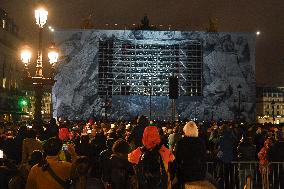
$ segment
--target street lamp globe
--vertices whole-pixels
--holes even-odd
[[[26,67],[29,63],[31,58],[31,50],[29,46],[26,45],[22,48],[21,53],[21,59],[22,61],[25,65]]]
[[[55,46],[53,43],[49,49],[48,55],[49,61],[52,66],[54,66],[54,65],[58,60],[59,54],[58,50]]]
[[[35,10],[35,15],[36,23],[40,28],[44,28],[43,27],[45,24],[47,20],[48,12],[48,11],[41,7],[42,8],[39,8]]]

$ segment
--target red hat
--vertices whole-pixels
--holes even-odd
[[[93,119],[89,119],[88,124],[93,125],[94,121]]]

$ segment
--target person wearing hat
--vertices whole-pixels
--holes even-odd
[[[183,188],[187,189],[192,188],[201,189],[216,189],[210,182],[205,179],[206,175],[206,147],[204,142],[198,135],[198,129],[196,124],[194,121],[190,121],[186,123],[183,129],[184,133],[184,137],[180,139],[177,143],[176,148],[176,160],[178,169],[177,172],[177,176],[179,184],[183,186]]]

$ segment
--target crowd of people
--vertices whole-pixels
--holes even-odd
[[[246,177],[254,175],[256,171],[262,174],[261,166],[253,168],[245,164],[238,166],[237,178],[232,162],[252,162],[259,161],[259,165],[267,166],[269,162],[284,162],[284,127],[268,124],[264,125],[228,122],[199,122],[189,121],[172,123],[149,121],[146,116],[141,116],[131,122],[118,121],[114,122],[98,121],[92,118],[86,122],[81,121],[71,122],[61,118],[57,120],[53,118],[50,122],[41,126],[25,123],[21,125],[8,124],[0,126],[0,188],[10,188],[43,189],[52,188],[56,189],[67,188],[82,189],[90,187],[106,189],[159,189],[206,188],[210,189],[219,188],[233,188],[232,184],[238,182],[238,188],[246,187]],[[216,173],[217,177],[213,178],[208,172],[207,162],[214,162],[216,166]],[[278,181],[283,182],[283,166],[278,172]]]

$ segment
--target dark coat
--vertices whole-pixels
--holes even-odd
[[[185,182],[189,182],[193,181],[202,180],[205,178],[206,170],[206,148],[205,144],[203,140],[197,137],[184,137],[177,143],[176,150],[176,158],[178,170],[178,175],[177,175],[180,182],[184,183]]]
[[[271,146],[268,152],[268,160],[271,162],[284,162],[284,141],[281,141],[277,142]]]
[[[264,135],[259,133],[255,135],[254,139],[254,143],[256,146],[257,153],[260,151],[263,146],[265,137],[264,136]]]
[[[137,127],[136,125],[132,130],[131,133],[128,138],[128,142],[131,143],[133,140],[135,147],[136,148],[144,145],[142,143],[143,132],[144,134],[144,129],[148,126],[149,122],[147,118],[145,116],[141,116],[138,121]]]
[[[144,130],[146,127],[146,125],[136,125],[138,126],[134,127],[128,139],[128,142],[130,142],[134,141],[135,148],[136,148],[143,145],[142,143],[142,139]]]
[[[12,138],[9,138],[5,139],[2,143],[1,148],[2,148],[5,155],[6,155],[7,159],[9,159],[17,161],[19,158],[19,156],[16,149],[17,149],[16,147],[16,143],[14,139]]]
[[[221,154],[218,158],[224,163],[231,163],[233,161],[234,157],[233,148],[234,150],[234,139],[232,133],[229,131],[225,131],[223,136],[220,137],[219,142],[218,149],[219,147],[219,153]],[[218,154],[216,155],[218,156]]]
[[[114,154],[113,153],[110,159],[108,176],[110,176],[107,179],[108,183],[110,183],[112,189],[129,189],[131,185],[130,178],[133,174],[134,176],[134,170],[130,162],[128,162],[127,157],[125,158],[121,156]]]
[[[106,149],[108,150],[105,150],[101,152],[99,157],[99,161],[102,171],[102,177],[101,177],[104,182],[106,182],[108,177],[108,172],[110,164],[110,158],[112,154],[112,150],[110,149]]]
[[[241,161],[255,161],[256,146],[252,144],[247,140],[243,140],[245,141],[240,142],[237,149],[238,149],[238,160]]]
[[[256,159],[255,155],[256,153],[256,146],[251,143],[248,139],[243,139],[239,144],[237,148],[237,151],[238,161],[244,161],[246,162],[251,161],[255,161]],[[255,165],[247,163],[243,163],[238,167],[242,170],[248,169],[252,169],[255,167],[251,167]]]

